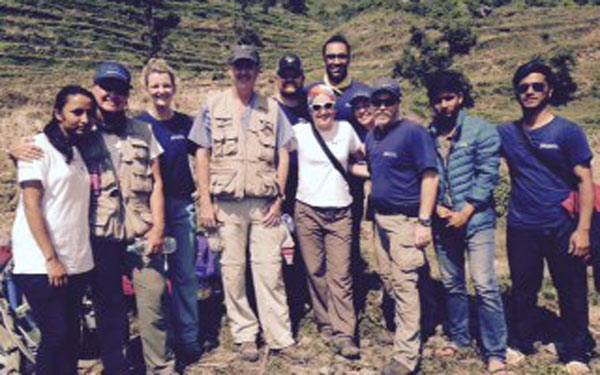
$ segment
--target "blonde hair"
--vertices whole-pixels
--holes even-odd
[[[177,78],[175,70],[162,58],[151,58],[144,67],[142,71],[141,78],[141,83],[143,87],[147,87],[148,83],[148,79],[150,74],[155,73],[168,74],[171,79],[172,84],[177,87]]]

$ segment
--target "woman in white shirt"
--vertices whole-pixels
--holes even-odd
[[[294,128],[297,144],[299,173],[295,215],[297,232],[303,258],[306,265],[313,308],[322,339],[333,343],[341,355],[347,358],[356,358],[361,354],[354,341],[356,325],[356,316],[353,305],[353,293],[351,267],[352,218],[351,211],[352,198],[347,180],[349,159],[360,154],[363,146],[349,122],[335,120],[335,95],[331,89],[324,85],[316,85],[308,91],[307,99],[312,122],[297,124]]]
[[[90,272],[94,265],[89,239],[88,212],[89,208],[90,180],[85,164],[76,146],[78,137],[84,136],[95,120],[97,108],[94,98],[90,92],[78,86],[66,86],[58,93],[55,101],[52,119],[34,139],[34,143],[44,152],[40,159],[29,162],[19,161],[17,165],[19,183],[22,190],[12,233],[14,264],[14,279],[19,289],[24,293],[31,308],[33,316],[41,332],[41,340],[36,357],[36,371],[37,375],[50,374],[76,374],[79,334],[79,320],[82,297],[86,288]]]

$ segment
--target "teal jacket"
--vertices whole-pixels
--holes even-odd
[[[436,143],[438,171],[440,177],[438,203],[446,206],[454,211],[460,211],[468,201],[477,209],[467,225],[466,232],[468,237],[479,231],[495,227],[496,219],[494,204],[494,191],[499,182],[500,142],[500,138],[495,126],[481,119],[469,116],[463,108],[457,118],[457,128],[451,143],[451,150],[446,164],[440,153],[440,146],[437,139],[438,129],[434,123],[430,128],[430,133]]]

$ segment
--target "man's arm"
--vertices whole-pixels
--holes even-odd
[[[490,199],[492,199],[495,189],[499,182],[500,146],[500,138],[497,130],[489,124],[479,133],[475,149],[474,170],[475,176],[470,194],[466,198],[467,202],[460,212],[450,212],[448,215],[448,227],[461,228],[467,224],[474,213],[489,204]]]
[[[577,227],[571,237],[570,246],[570,252],[577,257],[587,257],[590,250],[590,231],[593,211],[594,209],[594,188],[591,168],[580,165],[574,166],[574,173],[579,179],[578,189],[579,195],[579,219]]]
[[[209,189],[210,183],[209,165],[211,154],[211,149],[201,147],[196,150],[196,173],[198,185],[200,208],[200,224],[206,229],[216,229],[217,223],[214,206],[213,206]]]
[[[60,261],[53,246],[43,213],[42,204],[44,189],[40,181],[25,181],[20,184],[22,189],[24,208],[26,219],[34,239],[40,248],[46,261],[46,266],[50,285],[59,287],[67,283],[67,272],[64,266]]]
[[[162,247],[164,243],[165,215],[165,203],[162,178],[160,170],[159,158],[157,157],[152,160],[152,173],[154,182],[152,192],[150,196],[150,207],[153,221],[153,225],[147,236],[148,240],[148,246],[150,253],[158,253],[162,251]]]
[[[33,137],[26,137],[21,139],[18,143],[6,149],[5,150],[14,164],[17,160],[29,162],[40,159],[44,156],[43,150],[38,146],[34,142]]]
[[[429,220],[430,219],[437,200],[437,192],[439,181],[438,173],[434,170],[429,169],[423,172],[421,184],[421,188],[419,212],[419,219]],[[431,226],[424,226],[418,223],[415,232],[415,246],[419,248],[425,248],[432,240]]]

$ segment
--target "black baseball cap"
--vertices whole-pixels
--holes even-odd
[[[297,73],[303,74],[303,68],[301,59],[297,55],[293,54],[284,55],[279,61],[277,73],[280,77],[285,70],[291,70]]]

